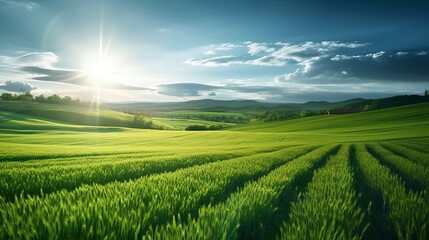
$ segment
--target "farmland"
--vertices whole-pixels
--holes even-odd
[[[21,111],[4,110],[0,112],[0,239],[428,239],[429,233],[429,103],[411,105],[347,115],[325,115],[285,121],[240,125],[221,130],[195,132],[128,128],[124,125],[107,123],[102,126],[77,125],[40,115],[41,110],[30,116]],[[121,123],[133,121],[126,115],[106,110],[103,116],[114,116]],[[168,125],[168,120],[157,119],[156,123]]]

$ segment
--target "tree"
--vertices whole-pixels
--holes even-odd
[[[42,94],[43,95],[36,96],[35,99],[36,102],[40,102],[41,103],[46,102],[46,99],[44,95]]]
[[[368,111],[375,110],[380,108],[380,101],[378,100],[373,100],[372,99],[371,104],[369,104],[365,105],[363,109],[364,111]]]
[[[425,96],[429,96],[429,90],[425,90]]]
[[[1,96],[1,98],[5,101],[14,101],[14,96],[12,94],[8,93],[3,93]]]
[[[52,103],[57,103],[55,104],[61,103],[61,99],[62,101],[61,97],[56,94],[52,94],[54,95],[47,97],[47,102]]]
[[[30,92],[26,92],[22,94],[19,94],[16,98],[17,102],[18,101],[32,102],[34,100],[33,96]]]
[[[62,100],[63,103],[66,104],[71,105],[71,104],[73,101],[73,99],[69,96],[64,96]]]
[[[300,117],[306,117],[314,115],[313,114],[311,110],[302,110],[300,113]]]
[[[209,129],[206,125],[196,124],[192,124],[185,128],[186,131],[194,131],[209,130]]]

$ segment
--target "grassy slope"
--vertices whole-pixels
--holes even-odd
[[[235,131],[254,132],[265,132],[312,135],[317,136],[329,136],[334,139],[342,139],[345,141],[388,139],[418,137],[424,137],[429,135],[429,103],[417,104],[361,113],[342,115],[325,115],[285,121],[273,122],[248,125],[231,129]]]
[[[20,102],[6,102],[0,101],[0,112],[4,118],[5,113],[19,113],[40,118],[63,122],[67,123],[83,125],[102,126],[132,127],[139,128],[140,126],[134,122],[133,116],[131,115],[104,109],[98,111],[84,107],[53,104]],[[163,126],[163,124],[155,121],[153,121],[156,126]]]
[[[231,112],[262,112],[268,110],[272,111],[279,110],[315,109],[321,109],[339,107],[348,104],[362,101],[363,99],[351,99],[339,102],[312,101],[304,103],[276,103],[262,102],[251,100],[223,100],[204,99],[200,100],[194,100],[182,102],[175,102],[153,103],[144,102],[138,103],[107,103],[106,105],[111,109],[121,111],[129,109],[140,111],[171,111],[187,109],[188,110],[212,111]]]
[[[218,151],[225,151],[229,152],[248,149],[272,149],[287,145],[314,144],[322,144],[344,142],[362,142],[408,138],[426,138],[417,141],[427,141],[429,137],[429,103],[420,104],[356,114],[331,116],[319,116],[279,122],[273,122],[234,128],[233,130],[192,132],[184,131],[150,130],[123,128],[103,128],[78,125],[55,123],[29,116],[11,113],[1,113],[0,118],[0,158],[7,155],[58,154],[73,155],[76,151],[80,153],[126,152],[145,151],[193,152]]]
[[[194,124],[205,125],[209,126],[212,125],[221,125],[224,127],[228,127],[236,125],[237,124],[229,123],[223,123],[219,122],[202,120],[194,119],[171,118],[164,117],[151,117],[151,119],[163,124],[168,128],[172,129],[183,130],[190,125]]]

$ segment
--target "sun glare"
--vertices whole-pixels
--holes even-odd
[[[95,104],[90,106],[93,107],[99,112],[100,95],[101,97],[102,90],[108,83],[112,77],[113,73],[113,66],[111,61],[107,58],[102,56],[96,57],[88,57],[83,61],[84,71],[87,77],[88,81],[88,85],[92,87],[94,91],[92,102]]]
[[[109,78],[112,73],[112,67],[110,63],[107,59],[98,59],[94,61],[89,61],[86,65],[86,72],[88,76],[90,81],[93,83],[94,87],[98,88],[102,86],[103,79]]]

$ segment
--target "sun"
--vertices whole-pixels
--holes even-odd
[[[106,57],[101,54],[95,57],[87,57],[83,62],[84,72],[86,76],[87,81],[87,85],[93,89],[93,98],[91,102],[95,104],[91,104],[90,108],[94,108],[96,111],[100,111],[100,100],[102,92],[105,87],[109,85],[109,82],[113,75],[113,68],[114,66],[110,60]]]
[[[90,67],[89,71],[91,76],[96,77],[101,77],[107,74],[109,70],[108,65],[103,61],[99,61],[95,63],[94,64],[94,65]]]
[[[95,86],[93,87],[99,88],[102,86],[103,80],[105,80],[111,76],[112,74],[112,64],[105,58],[99,58],[97,59],[92,61],[88,61],[88,62],[85,67],[85,71],[88,76],[89,81]]]

